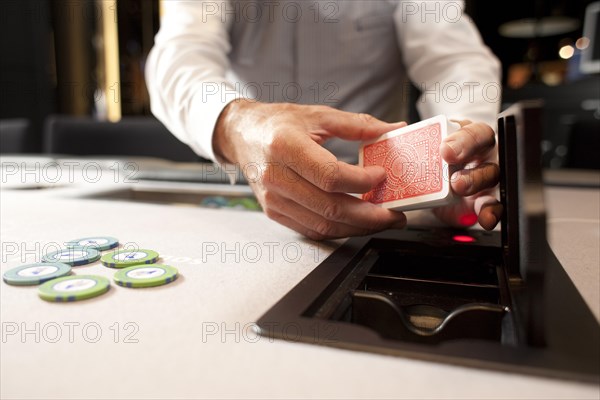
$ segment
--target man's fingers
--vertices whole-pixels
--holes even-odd
[[[472,123],[468,124],[463,124],[461,129],[448,136],[441,144],[440,149],[442,157],[450,164],[465,164],[474,160],[484,158],[494,147],[496,142],[495,138],[495,134],[492,128],[486,124],[480,123]]]
[[[287,199],[292,199],[300,205],[330,221],[339,222],[364,229],[373,232],[389,228],[402,228],[406,222],[406,218],[403,213],[397,212],[382,208],[347,194],[337,193],[328,193],[309,183],[299,179],[295,184],[290,181],[281,181],[278,185],[274,185],[269,189]]]
[[[494,204],[489,204],[482,207],[481,211],[478,217],[478,221],[481,226],[486,230],[490,230],[494,229],[496,225],[500,222],[503,210],[503,206],[499,202]]]
[[[298,232],[303,234],[314,240],[319,240],[332,239],[353,236],[361,236],[374,233],[380,229],[370,229],[329,220],[322,216],[309,210],[292,200],[275,195],[268,201],[267,215],[276,220],[278,218],[282,220],[289,219],[286,223],[286,226],[290,227]]]
[[[483,163],[473,168],[460,170],[454,173],[451,178],[451,185],[453,192],[461,196],[469,196],[478,193],[483,190],[491,188],[498,184],[499,176],[499,168],[497,164],[491,163]]]
[[[329,107],[316,107],[314,113],[315,119],[320,127],[332,135],[343,139],[359,141],[371,139],[378,137],[383,134],[396,129],[406,126],[405,122],[388,123],[380,120],[368,114],[360,113],[354,113],[337,110]]]
[[[483,195],[485,196],[480,196],[475,199],[474,208],[475,211],[478,216],[478,222],[484,229],[489,230],[493,229],[501,221],[503,210],[503,205],[492,195]]]
[[[338,161],[334,155],[320,145],[304,136],[299,136],[290,140],[286,151],[275,154],[283,168],[282,174],[284,179],[293,180],[294,172],[304,179],[326,192],[349,193],[366,193],[386,178],[385,168],[375,166],[364,168]]]
[[[311,230],[303,225],[299,223],[295,220],[275,211],[273,211],[267,216],[280,224],[285,226],[313,240],[322,240],[327,239],[321,236],[316,232]]]
[[[348,193],[365,193],[369,191],[386,178],[386,170],[382,167],[376,166],[360,167],[337,161],[337,163],[331,166],[315,183],[316,186],[327,192]]]
[[[299,175],[315,186],[326,192],[333,193],[365,193],[369,191],[384,180],[386,176],[386,172],[383,167],[375,166],[365,168],[349,164],[339,161],[326,149],[312,141],[303,146],[310,158],[304,162],[300,161],[293,164],[292,169]]]

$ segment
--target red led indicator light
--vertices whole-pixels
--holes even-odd
[[[463,215],[459,217],[459,223],[464,226],[469,226],[473,225],[477,222],[478,218],[476,214],[472,213],[464,215]]]
[[[453,240],[457,242],[464,243],[470,243],[475,242],[475,238],[471,237],[473,236],[463,235],[455,235],[454,237],[453,235]]]

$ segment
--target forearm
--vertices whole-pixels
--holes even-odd
[[[225,77],[229,64],[227,56],[229,46],[226,23],[217,15],[203,15],[204,9],[201,2],[184,2],[170,1],[165,3],[165,10],[160,31],[156,38],[155,45],[148,58],[146,66],[146,74],[148,90],[150,95],[152,112],[178,138],[189,145],[197,153],[207,158],[216,159],[212,146],[212,138],[216,123],[225,106],[234,99],[240,97]]]

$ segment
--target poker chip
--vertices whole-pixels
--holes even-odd
[[[159,254],[152,250],[141,249],[133,250],[127,249],[118,251],[117,251],[103,255],[101,259],[102,264],[108,267],[115,268],[121,268],[143,264],[153,264],[158,260]]]
[[[68,264],[72,266],[76,266],[88,264],[97,261],[101,256],[100,252],[95,249],[87,247],[73,247],[71,248],[65,249],[49,253],[42,257],[42,262],[47,263],[51,263],[58,262]]]
[[[225,207],[228,205],[228,201],[225,197],[221,196],[208,196],[201,201],[201,205],[205,207],[212,208],[220,208]]]
[[[19,286],[33,285],[37,285],[53,279],[62,277],[70,274],[71,270],[71,266],[64,263],[34,263],[20,266],[7,271],[3,274],[3,279],[7,284]]]
[[[125,268],[115,273],[114,280],[118,285],[131,288],[141,288],[159,286],[172,282],[178,277],[178,270],[172,266],[157,264],[152,264],[148,265],[139,265]]]
[[[69,302],[87,299],[95,297],[105,293],[110,289],[110,281],[105,277],[89,275],[74,275],[56,279],[46,282],[39,287],[38,294],[43,300],[55,302]]]
[[[117,238],[106,236],[94,236],[92,237],[88,237],[76,239],[70,241],[65,244],[67,248],[77,247],[81,247],[92,248],[101,251],[108,250],[117,247],[119,243]]]
[[[253,198],[248,197],[244,198],[240,198],[232,199],[229,202],[229,207],[236,209],[246,210],[253,211],[260,211],[261,208],[258,202]]]

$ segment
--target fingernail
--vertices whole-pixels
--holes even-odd
[[[407,123],[403,121],[397,121],[399,122],[393,122],[388,124],[392,126],[397,129],[407,126]]]
[[[458,142],[453,139],[450,139],[445,141],[445,144],[452,149],[455,154],[455,157],[459,157],[462,151],[462,147]]]
[[[463,187],[462,191],[466,193],[471,189],[472,183],[473,183],[468,174],[462,172],[462,171],[458,171],[452,174],[451,181],[453,183],[458,182],[458,180],[462,180],[463,182],[464,187]]]

